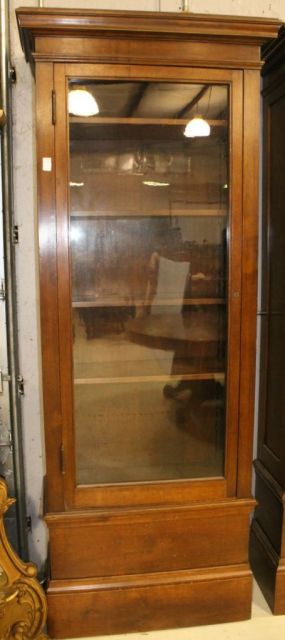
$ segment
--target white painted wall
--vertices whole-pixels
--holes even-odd
[[[19,6],[36,6],[36,0],[10,0],[12,62],[17,72],[17,82],[13,90],[14,156],[15,211],[20,233],[20,242],[17,248],[18,313],[19,323],[19,337],[21,372],[25,381],[25,395],[22,400],[27,502],[27,511],[32,517],[33,529],[30,538],[30,558],[42,565],[46,555],[46,535],[45,526],[39,517],[42,512],[42,480],[44,473],[43,432],[41,382],[40,345],[38,296],[36,210],[35,146],[34,141],[34,85],[29,67],[25,61],[20,45],[15,17],[15,8]],[[190,8],[192,12],[276,17],[285,21],[285,0],[225,0],[221,3],[217,0],[190,0]],[[85,0],[45,0],[43,5],[49,7],[122,9],[174,11],[180,11],[181,0]]]

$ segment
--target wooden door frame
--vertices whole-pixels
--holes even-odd
[[[73,401],[70,390],[72,375],[72,339],[71,316],[67,314],[67,309],[71,310],[70,299],[70,282],[69,269],[70,259],[67,242],[68,234],[68,184],[67,137],[68,133],[66,115],[62,112],[57,119],[55,130],[56,206],[57,212],[57,244],[61,247],[57,254],[59,339],[62,419],[62,436],[61,440],[65,453],[65,469],[63,474],[65,498],[63,502],[72,508],[103,506],[167,504],[184,503],[189,501],[221,499],[236,495],[237,479],[237,457],[239,430],[239,374],[242,244],[241,229],[242,190],[243,132],[243,76],[242,71],[198,69],[163,67],[160,71],[160,80],[199,82],[226,83],[231,87],[230,98],[230,109],[231,117],[229,149],[231,159],[230,224],[230,242],[233,237],[234,252],[230,253],[229,270],[231,285],[229,289],[229,325],[228,330],[229,342],[232,346],[228,354],[229,388],[227,404],[231,404],[231,411],[227,406],[228,424],[226,477],[228,478],[227,487],[224,478],[187,480],[124,484],[96,487],[91,486],[75,488],[74,434],[72,416]],[[56,64],[54,72],[54,87],[58,104],[66,104],[67,77],[125,78],[129,80],[156,80],[158,70],[152,66],[140,66],[81,64]],[[53,454],[53,460],[59,459],[58,451]]]

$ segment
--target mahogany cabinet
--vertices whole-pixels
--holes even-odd
[[[285,614],[285,404],[284,395],[285,373],[284,361],[285,327],[285,220],[284,213],[285,191],[284,181],[285,163],[285,33],[283,28],[275,44],[267,45],[264,50],[265,63],[263,71],[263,104],[264,126],[263,164],[264,182],[262,240],[263,269],[262,274],[261,328],[260,391],[259,414],[258,449],[257,458],[255,462],[256,480],[256,496],[258,503],[254,516],[251,533],[250,555],[254,573],[273,612],[277,614]]]
[[[17,11],[22,44],[36,76],[38,192],[43,375],[47,469],[46,520],[50,534],[49,633],[54,638],[150,630],[244,619],[250,616],[252,577],[248,561],[249,517],[255,503],[251,495],[251,471],[255,365],[258,178],[259,162],[260,46],[277,35],[279,21],[184,14],[98,11],[72,11],[25,8]]]

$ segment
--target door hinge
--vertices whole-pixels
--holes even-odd
[[[31,515],[28,515],[26,518],[26,531],[29,533],[33,532],[32,531],[32,519]]]
[[[14,66],[10,66],[9,71],[9,79],[11,83],[11,84],[15,84],[17,80],[16,68]]]
[[[18,225],[13,225],[12,230],[12,241],[14,245],[19,243],[19,230]]]
[[[18,395],[21,396],[25,395],[24,394],[24,381],[23,376],[19,375],[17,378]]]
[[[0,393],[3,393],[4,389],[3,384],[5,382],[9,382],[11,381],[11,377],[9,373],[4,374],[2,370],[0,370]]]
[[[1,371],[0,369],[0,393],[3,393],[4,389],[3,384],[5,382],[11,382],[11,375],[7,373],[3,373],[2,369]],[[23,377],[19,375],[17,378],[17,383],[18,393],[20,396],[24,395],[24,381]]]
[[[62,443],[60,450],[60,469],[62,474],[65,474],[65,468],[66,470],[65,463],[65,452],[63,444]]]
[[[54,90],[52,90],[52,124],[55,125],[56,123],[56,94]]]
[[[0,281],[0,300],[5,301],[6,299],[6,295],[5,282],[3,278],[1,278]]]

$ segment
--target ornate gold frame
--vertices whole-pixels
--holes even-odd
[[[4,521],[4,514],[15,500],[8,497],[6,484],[0,477],[0,636],[1,640],[44,640],[48,637],[41,633],[46,622],[47,610],[45,595],[40,585],[36,579],[37,569],[34,564],[22,562],[10,545],[5,532]]]

